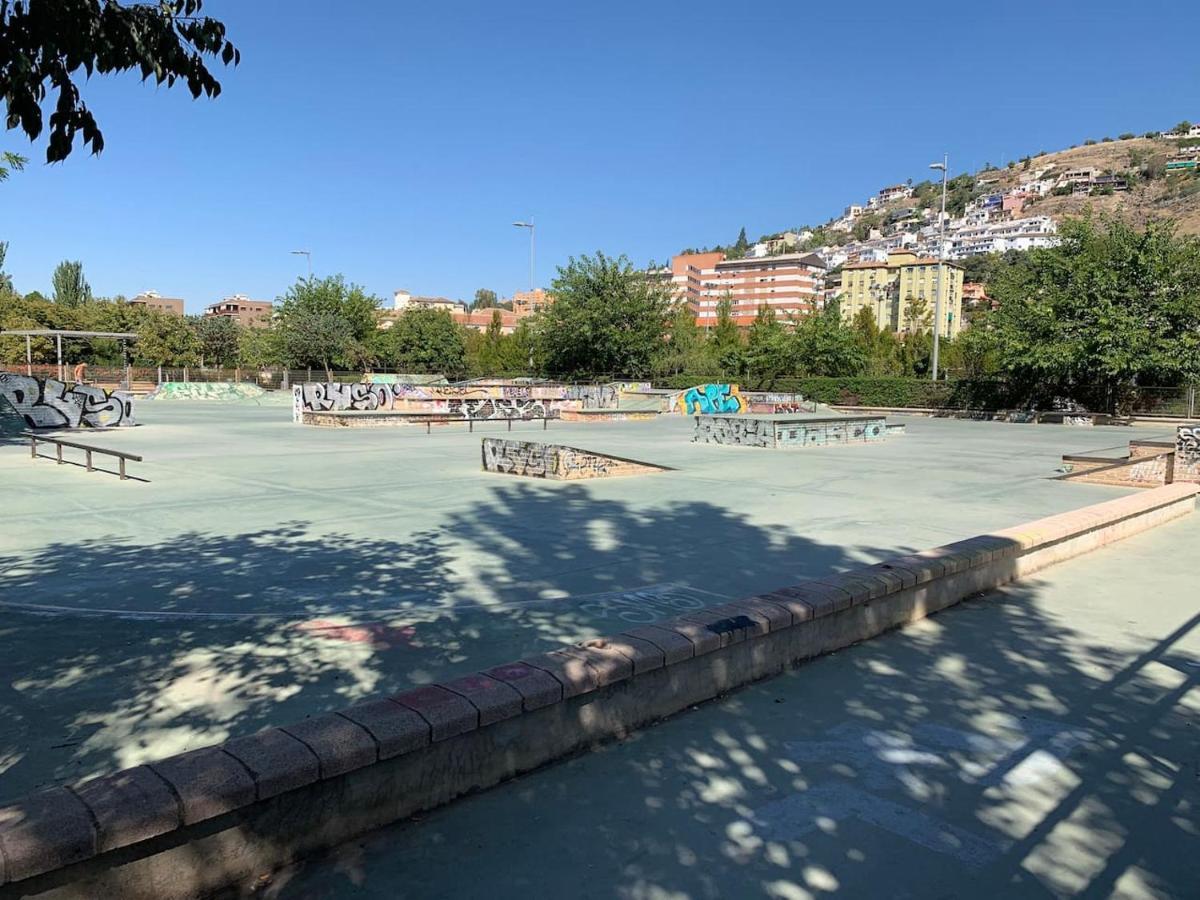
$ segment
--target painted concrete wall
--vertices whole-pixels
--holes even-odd
[[[574,480],[653,473],[663,471],[662,467],[568,446],[485,437],[482,441],[482,461],[484,471],[499,473],[560,480]]]
[[[693,387],[679,393],[672,403],[675,411],[687,415],[737,414],[747,411],[748,403],[740,393],[739,385],[711,383]]]
[[[777,419],[748,416],[696,416],[692,442],[775,448],[793,448],[836,444],[878,442],[886,439],[888,431],[884,417],[847,417],[843,420],[804,419]]]
[[[83,384],[68,385],[55,379],[34,377],[11,373],[0,373],[0,395],[24,420],[27,426],[35,429],[128,426],[134,426],[134,400],[131,393],[123,391],[107,391],[99,387]]]

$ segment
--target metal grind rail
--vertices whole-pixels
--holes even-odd
[[[99,454],[117,458],[119,462],[119,476],[121,480],[127,480],[126,461],[143,462],[142,456],[121,451],[98,447],[26,431],[21,435],[30,439],[31,458],[38,458],[38,442],[56,445],[56,462],[60,465],[64,464],[63,447],[82,450],[85,452],[85,464],[87,472],[98,471],[93,464],[93,454]]]

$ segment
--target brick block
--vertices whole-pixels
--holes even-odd
[[[463,697],[435,685],[428,685],[396,695],[390,699],[416,712],[431,725],[431,738],[434,743],[477,729],[479,722],[479,710]]]
[[[564,699],[597,690],[599,683],[598,675],[584,659],[559,650],[524,658],[521,662],[552,675],[561,685]]]
[[[440,683],[440,686],[464,697],[479,710],[479,723],[480,727],[519,715],[522,711],[522,699],[520,694],[513,688],[484,674],[471,674],[449,681]]]
[[[339,711],[339,714],[363,727],[374,739],[377,745],[378,759],[384,760],[420,749],[431,743],[431,728],[428,722],[413,710],[387,699],[364,702]]]
[[[559,702],[563,696],[563,687],[558,680],[546,672],[523,663],[517,662],[499,666],[486,670],[485,674],[510,686],[520,694],[524,710],[529,711]]]
[[[920,557],[935,560],[941,563],[947,575],[963,571],[973,566],[973,559],[971,554],[960,549],[955,549],[949,545],[919,551],[916,555]]]
[[[663,653],[665,664],[671,665],[693,657],[694,649],[692,642],[678,632],[656,626],[648,625],[626,630],[623,634],[628,637],[644,640],[656,646]]]
[[[255,784],[242,764],[218,748],[208,747],[175,755],[150,764],[151,768],[171,785],[179,797],[182,808],[182,824],[187,825],[214,817],[249,804],[255,801]]]
[[[166,782],[147,766],[143,765],[89,781],[73,787],[73,791],[91,811],[98,828],[97,850],[102,853],[142,841],[178,828],[182,824],[179,803]]]
[[[801,601],[811,609],[813,618],[818,618],[849,607],[852,596],[846,591],[836,586],[816,581],[807,581],[799,584],[778,589],[774,594]]]
[[[917,586],[917,577],[912,572],[888,562],[867,566],[862,570],[864,574],[888,583],[887,594],[893,594],[903,589]]]
[[[765,602],[772,603],[788,611],[792,618],[793,625],[814,619],[815,615],[814,609],[800,596],[794,593],[788,593],[786,588],[760,595]]]
[[[615,649],[601,649],[576,645],[564,648],[562,652],[577,656],[583,660],[597,673],[597,682],[600,687],[630,678],[633,674],[633,661]]]
[[[377,746],[373,737],[361,726],[347,718],[334,714],[325,714],[311,717],[289,725],[280,729],[303,743],[317,756],[320,778],[328,779],[374,763],[378,758]]]
[[[881,564],[905,571],[911,574],[914,579],[914,585],[919,585],[943,576],[946,570],[941,562],[935,559],[919,557],[916,553],[892,558]]]
[[[582,646],[603,650],[613,650],[622,654],[631,661],[634,675],[660,668],[665,665],[665,654],[658,646],[646,640],[626,635],[619,635],[583,642]]]
[[[246,767],[254,778],[257,800],[263,800],[318,781],[320,776],[318,761],[313,752],[300,741],[278,729],[267,729],[256,734],[232,740],[223,745],[223,749]]]
[[[793,617],[791,611],[782,604],[763,596],[754,596],[737,601],[738,605],[744,607],[767,621],[769,631],[773,632],[789,627],[793,624]],[[811,615],[811,610],[805,610]]]
[[[716,650],[731,643],[733,635],[724,635],[710,628],[709,624],[713,619],[705,615],[701,612],[666,620],[659,623],[660,627],[668,628],[677,632],[692,642],[696,657]]]
[[[817,583],[838,589],[847,595],[847,599],[835,598],[834,611],[839,611],[885,595],[889,589],[889,585],[884,580],[865,574],[864,570],[853,570],[818,578]]]
[[[22,797],[11,805],[0,808],[0,855],[5,863],[5,877],[7,881],[18,881],[89,858],[97,853],[98,837],[91,815],[82,801],[70,791],[61,786]]]
[[[725,617],[735,619],[746,619],[752,623],[747,629],[747,638],[756,635],[765,635],[771,631],[771,619],[754,605],[741,601],[733,601],[718,607],[713,611],[718,611]]]

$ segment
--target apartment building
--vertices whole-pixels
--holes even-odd
[[[127,301],[130,306],[139,306],[181,318],[184,316],[184,299],[162,297],[155,291],[150,290],[142,292]]]
[[[1055,246],[1058,242],[1057,225],[1050,216],[1035,216],[970,227],[964,227],[954,230],[949,236],[950,246],[946,254],[953,259],[960,259],[975,255],[1013,250],[1025,250]]]
[[[542,288],[537,288],[530,291],[515,291],[512,298],[512,310],[518,319],[530,316],[553,304],[555,298]]]
[[[897,200],[906,198],[912,195],[912,189],[908,185],[902,184],[882,188],[879,192],[878,196],[881,203],[888,203]]]
[[[451,318],[458,324],[467,329],[484,333],[492,324],[495,314],[499,314],[500,320],[500,333],[505,334],[512,334],[515,330],[520,317],[515,312],[495,307],[487,307],[468,311],[464,310],[451,312]]]
[[[239,293],[206,307],[204,317],[226,317],[236,319],[240,324],[248,326],[264,326],[269,324],[274,312],[273,304],[269,301],[255,301]]]
[[[869,261],[847,265],[842,269],[841,314],[846,321],[851,321],[864,308],[871,311],[880,327],[899,333],[927,326],[913,320],[916,313],[915,304],[923,302],[928,318],[932,318],[936,305],[936,296],[940,289],[942,299],[942,312],[939,334],[951,338],[961,331],[963,271],[961,266],[948,262],[941,266],[941,276],[939,281],[939,260],[920,256],[910,251],[902,250],[891,252],[885,262]]]
[[[719,305],[723,299],[730,299],[732,318],[739,327],[749,327],[763,306],[772,309],[779,318],[785,319],[810,313],[822,307],[826,266],[821,257],[814,253],[797,253],[731,260],[718,253],[680,255],[674,257],[670,268],[672,288],[677,299],[689,304],[700,327],[712,327],[716,323]]]
[[[401,289],[393,292],[393,310],[404,310],[410,308],[422,308],[443,309],[451,312],[458,311],[465,311],[467,305],[462,301],[441,297],[414,296],[409,291]]]

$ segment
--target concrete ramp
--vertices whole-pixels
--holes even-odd
[[[483,471],[555,480],[575,480],[649,474],[670,470],[666,467],[568,446],[485,437],[482,441]]]

